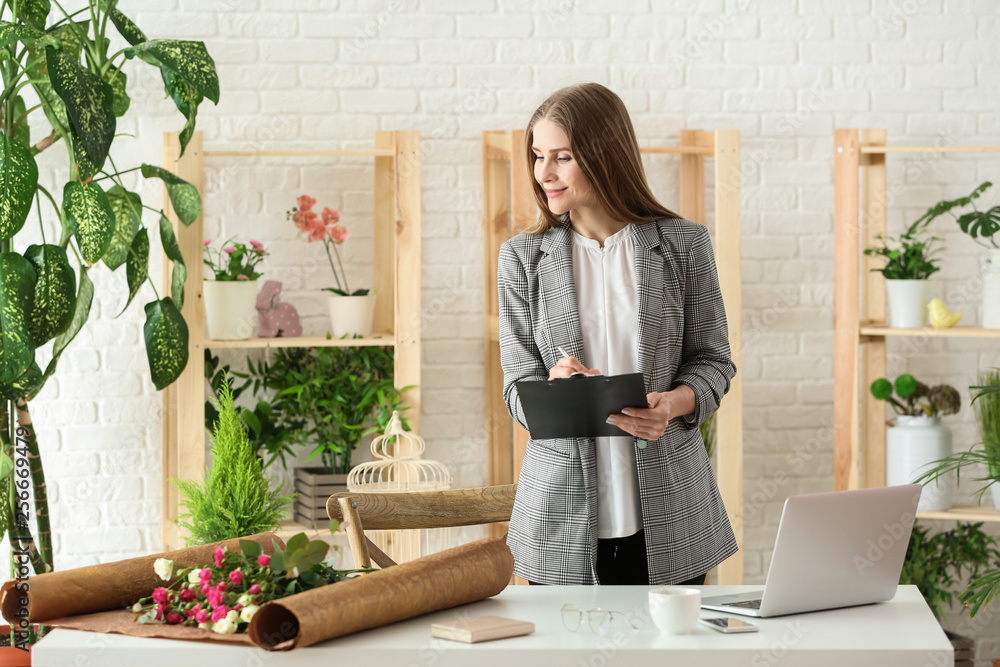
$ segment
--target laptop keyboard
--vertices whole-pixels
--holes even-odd
[[[723,603],[719,606],[737,607],[741,608],[754,609],[760,609],[760,605],[761,601],[759,598],[754,600],[750,600],[734,602]]]

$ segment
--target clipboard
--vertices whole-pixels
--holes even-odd
[[[522,381],[515,384],[532,439],[614,436],[631,436],[620,428],[605,421],[609,415],[619,413],[626,407],[648,408],[642,373],[608,376],[573,377],[542,381]]]

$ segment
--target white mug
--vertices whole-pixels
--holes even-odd
[[[697,588],[677,587],[664,587],[650,590],[648,596],[651,618],[662,634],[686,634],[693,628],[699,618],[701,598],[701,590]]]

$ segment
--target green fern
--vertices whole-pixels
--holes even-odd
[[[271,489],[235,405],[229,379],[224,379],[219,392],[219,416],[213,427],[212,452],[213,462],[205,480],[172,480],[183,497],[179,505],[188,511],[178,516],[179,525],[188,531],[189,536],[186,541],[189,546],[225,540],[277,529],[292,496],[282,495],[282,488]]]

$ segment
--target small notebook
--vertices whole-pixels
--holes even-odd
[[[494,616],[482,616],[441,623],[432,624],[431,635],[433,637],[469,643],[473,643],[530,634],[536,629],[533,623]]]

